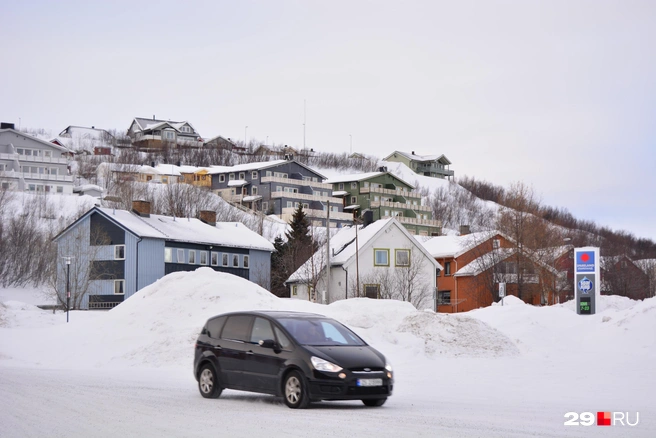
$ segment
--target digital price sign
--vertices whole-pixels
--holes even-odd
[[[600,294],[600,281],[599,248],[593,247],[586,247],[584,248],[576,248],[574,251],[575,265],[574,274],[574,285],[577,314],[584,315],[596,314],[596,305],[599,300]]]

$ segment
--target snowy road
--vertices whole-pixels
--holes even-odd
[[[563,426],[564,405],[550,401],[540,404],[528,393],[526,405],[520,407],[511,395],[509,403],[504,403],[504,394],[500,393],[492,398],[485,396],[486,389],[454,397],[431,395],[428,391],[414,390],[420,379],[414,379],[414,384],[400,390],[382,408],[368,409],[358,402],[326,402],[314,404],[307,410],[290,410],[277,398],[227,390],[218,400],[206,400],[199,395],[192,377],[181,370],[96,370],[80,371],[6,368],[0,370],[0,437],[70,437],[231,436],[393,437],[440,436],[454,437],[573,436],[654,436],[654,423],[646,422],[635,428],[567,428]]]

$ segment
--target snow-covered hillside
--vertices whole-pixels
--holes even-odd
[[[591,316],[576,316],[569,303],[548,307],[533,307],[508,297],[503,304],[452,316],[417,310],[407,303],[385,300],[349,299],[326,306],[296,300],[280,299],[244,279],[202,268],[168,275],[109,312],[72,312],[67,325],[65,313],[45,311],[13,300],[0,304],[0,436],[155,436],[200,436],[219,433],[228,436],[251,436],[265,433],[275,436],[652,436],[656,433],[656,409],[652,403],[656,380],[652,370],[656,355],[656,298],[640,302],[602,296],[601,312]],[[396,370],[396,391],[384,407],[373,411],[351,402],[324,402],[305,412],[291,412],[277,398],[226,390],[219,400],[205,400],[198,394],[192,374],[193,343],[208,316],[241,309],[282,309],[321,313],[340,320],[389,357]],[[599,411],[640,412],[640,425],[630,428],[565,427],[565,413]]]

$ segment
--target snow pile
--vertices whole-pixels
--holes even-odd
[[[438,314],[428,311],[415,313],[406,317],[398,330],[402,332],[409,332],[424,340],[425,348],[425,353],[428,357],[441,356],[491,357],[512,356],[519,355],[519,350],[507,336],[479,320],[463,315]]]
[[[602,295],[600,301],[597,305],[596,313],[600,313],[609,310],[624,310],[633,307],[637,302],[627,297],[615,295]],[[576,300],[570,300],[556,306],[562,306],[576,313]]]
[[[527,305],[524,301],[513,295],[509,295],[503,298],[503,302],[501,301],[494,303],[491,304],[494,306],[508,306]]]

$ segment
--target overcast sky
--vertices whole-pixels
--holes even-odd
[[[3,48],[0,76],[0,120],[58,132],[70,124],[127,130],[134,116],[190,121],[203,137],[222,136],[336,152],[357,151],[382,158],[395,150],[447,155],[456,174],[472,176],[504,186],[519,180],[533,187],[545,204],[566,208],[578,218],[656,240],[656,150],[656,1],[366,1],[261,1],[157,2],[29,1],[3,3],[0,30]]]

